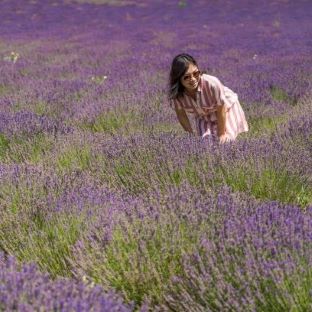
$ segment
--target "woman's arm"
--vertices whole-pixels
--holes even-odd
[[[184,130],[190,133],[193,133],[192,127],[188,117],[184,109],[182,108],[175,107],[175,112],[176,110],[177,117],[180,123]]]
[[[227,99],[225,95],[225,92],[223,84],[216,78],[215,92],[216,96],[217,104],[217,134],[219,138],[219,143],[223,143],[227,142],[231,140],[226,131],[226,126],[227,112],[230,108],[232,105]]]
[[[216,111],[217,119],[217,134],[219,138],[220,143],[223,143],[228,141],[228,138],[226,134],[226,109],[224,105],[220,105],[222,106],[217,106],[217,113]]]
[[[222,106],[217,106],[217,112],[216,110],[217,120],[217,133],[219,137],[224,134],[225,134],[225,130],[226,116],[226,111],[224,105],[220,105]]]

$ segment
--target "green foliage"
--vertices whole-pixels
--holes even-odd
[[[260,279],[260,290],[262,293],[262,300],[256,299],[257,306],[257,311],[263,312],[270,311],[276,311],[280,312],[287,311],[292,311],[296,312],[305,311],[310,311],[312,306],[311,301],[312,277],[312,271],[308,263],[302,260],[300,267],[296,268],[293,273],[287,276],[284,275],[279,284],[269,279]]]
[[[265,135],[270,135],[276,132],[276,131],[278,127],[284,120],[283,116],[273,117],[265,117],[261,116],[263,117],[250,117],[248,120],[249,127],[249,131],[246,135],[246,136],[253,137],[259,137]]]
[[[177,123],[173,124],[171,123],[158,123],[156,124],[151,126],[147,126],[149,132],[150,131],[152,133],[164,133],[168,132],[170,133],[174,133],[177,135],[181,134],[181,126]]]
[[[202,185],[203,181],[203,177],[202,177],[208,169],[208,161],[205,161],[205,159],[201,160],[196,157],[190,157],[187,161],[185,166],[184,169],[184,173],[185,177],[188,182],[191,185],[195,187],[199,187]],[[198,169],[199,166],[202,169]]]
[[[144,173],[140,170],[143,169],[144,171],[144,163],[141,163],[141,167],[136,164],[129,161],[118,162],[117,160],[117,162],[114,166],[114,170],[116,175],[117,180],[117,184],[119,184],[133,193],[139,193],[148,186],[148,182],[144,181],[144,177],[140,178],[140,177]]]
[[[47,111],[47,103],[43,101],[39,101],[35,103],[34,103],[33,107],[34,113],[36,113],[38,115],[42,115],[46,113]]]
[[[0,153],[0,159],[6,162],[14,162],[19,163],[27,161],[34,163],[40,162],[44,156],[46,154],[50,151],[53,145],[53,138],[47,135],[43,134],[38,134],[28,138],[24,137],[16,137],[10,140],[4,138],[0,139],[0,145],[4,147]]]
[[[141,148],[134,150],[130,150],[119,156],[109,159],[97,156],[95,162],[94,169],[94,174],[114,188],[123,189],[133,194],[146,194],[155,189],[165,195],[170,187],[174,186],[178,187],[185,182],[196,187],[205,187],[208,192],[212,192],[212,187],[222,185],[219,175],[212,180],[213,169],[210,164],[210,155],[201,158],[193,156],[186,160],[184,164],[175,164],[170,157],[163,154],[161,158],[159,156],[160,151],[156,151],[151,149]]]
[[[79,217],[75,217],[62,214],[56,217],[49,219],[40,213],[28,215],[24,213],[20,215],[16,213],[17,202],[14,205],[14,214],[2,221],[0,227],[0,248],[9,254],[14,254],[21,262],[36,262],[43,271],[48,272],[53,276],[71,276],[71,268],[68,259],[72,259],[71,247],[77,240],[83,228],[83,224]]]
[[[219,167],[219,172],[223,177],[226,184],[232,187],[234,191],[246,192],[260,199],[275,200],[285,203],[294,204],[304,207],[312,203],[312,186],[302,177],[297,176],[284,170],[269,167],[261,170],[254,169],[249,165],[242,167],[237,166],[225,167]]]
[[[256,262],[250,272],[250,263],[264,258],[259,252],[254,249],[250,255],[245,255],[243,246],[248,241],[244,241],[241,245],[232,246],[231,241],[219,241],[215,239],[208,248],[204,248],[203,254],[199,249],[195,262],[192,257],[186,257],[178,281],[170,283],[166,296],[166,303],[162,306],[164,310],[168,309],[174,311],[197,311],[222,311],[226,305],[230,311],[258,311],[262,312],[273,311],[281,312],[288,311],[310,311],[311,305],[310,294],[312,283],[312,272],[306,256],[299,255],[297,251],[285,250],[274,256],[272,260],[283,263],[288,257],[297,260],[299,265],[290,272],[286,272],[281,268],[277,268],[269,274],[263,274],[263,269],[258,269]],[[232,285],[225,288],[224,285]],[[307,252],[311,251],[306,247]]]
[[[245,192],[259,199],[271,200],[275,200],[285,203],[298,205],[305,207],[312,203],[312,188],[310,182],[305,178],[287,170],[282,163],[277,164],[268,160],[252,160],[241,162],[239,159],[222,163],[212,159],[209,155],[200,158],[196,157],[191,157],[183,164],[175,164],[164,156],[160,161],[156,161],[156,152],[148,151],[144,149],[138,149],[134,151],[129,151],[118,158],[115,158],[102,165],[101,178],[118,188],[122,187],[126,190],[134,194],[147,193],[155,187],[164,194],[172,186],[180,186],[184,181],[193,186],[203,188],[209,192],[225,184],[231,187],[234,191]]]
[[[274,86],[272,88],[271,86],[270,92],[273,99],[278,100],[276,101],[287,102],[289,99],[289,97],[287,93],[281,88]]]
[[[71,276],[71,269],[68,259],[72,258],[71,248],[82,233],[85,226],[84,218],[83,214],[75,215],[65,212],[59,211],[58,213],[50,211],[51,206],[48,206],[48,202],[54,203],[54,199],[60,195],[58,189],[48,189],[42,181],[38,180],[31,180],[27,177],[20,179],[16,186],[11,180],[0,182],[0,250],[16,256],[22,262],[34,261],[40,266],[42,270],[48,272],[53,276]]]
[[[0,96],[6,95],[7,94],[11,92],[12,91],[12,87],[2,84],[0,84]]]
[[[157,155],[161,151],[154,151],[151,149],[139,148],[135,150],[130,150],[120,156],[109,159],[102,157],[96,157],[96,165],[95,174],[99,175],[101,180],[116,188],[122,188],[134,194],[147,193],[155,188],[162,193],[166,193],[171,186],[180,186],[183,182],[187,182],[194,186],[200,186],[205,180],[205,172],[209,171],[209,166],[206,159],[201,160],[196,157],[190,157],[186,162],[184,166],[177,165],[165,156],[160,159]]]
[[[180,185],[183,179],[183,178],[182,174],[180,170],[175,170],[169,175],[170,177],[170,181],[171,179],[172,184],[177,186]]]
[[[274,86],[270,88],[270,92],[272,97],[274,100],[282,102],[287,103],[293,106],[297,105],[297,101],[296,99],[289,96],[286,91],[279,87],[275,86]]]
[[[118,189],[123,189],[134,194],[138,194],[149,189],[151,187],[150,183],[155,175],[155,156],[153,152],[146,149],[138,149],[134,151],[130,150],[118,157],[109,158],[97,155],[95,161],[95,166],[91,170],[95,171],[94,175],[98,175],[101,180]]]
[[[77,170],[82,171],[88,169],[90,166],[92,156],[90,148],[87,146],[78,147],[74,146],[70,146],[68,149],[58,155],[56,162],[56,166],[60,172],[67,172]]]
[[[181,8],[183,8],[187,6],[187,1],[185,0],[181,0],[178,2],[178,6]]]
[[[17,180],[11,178],[0,180],[0,205],[3,209],[0,211],[5,214],[19,214],[28,213],[33,208],[37,207],[40,202],[50,194],[52,196],[53,191],[47,188],[44,183],[36,178],[30,179],[27,175],[21,174],[18,178],[18,183],[14,182]]]
[[[140,117],[137,112],[133,111],[124,112],[120,111],[108,111],[103,113],[95,118],[92,122],[84,122],[80,127],[90,130],[95,133],[98,132],[103,132],[111,134],[115,134],[118,130],[123,129],[125,133],[125,128],[133,127],[137,127],[140,123]]]
[[[9,139],[7,139],[5,135],[1,133],[0,134],[0,160],[3,160],[4,159],[6,154],[9,149],[10,142]]]
[[[87,250],[79,255],[79,265],[83,266],[84,272],[93,282],[101,284],[108,289],[112,287],[122,292],[125,298],[129,301],[135,301],[138,305],[144,301],[144,298],[149,298],[153,304],[162,302],[167,285],[172,277],[181,273],[181,263],[183,255],[194,252],[197,247],[200,235],[209,231],[209,222],[204,222],[201,224],[191,224],[170,213],[166,213],[157,220],[148,218],[144,219],[136,219],[131,222],[127,222],[121,226],[117,226],[113,233],[112,239],[106,247],[96,246],[94,245],[87,247]]]

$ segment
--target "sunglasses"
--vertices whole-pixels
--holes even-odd
[[[200,77],[201,72],[199,71],[201,70],[198,70],[192,73],[193,74],[188,74],[182,77],[183,80],[186,81],[191,81],[193,76],[196,80]]]

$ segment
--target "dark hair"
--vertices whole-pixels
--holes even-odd
[[[187,70],[189,66],[189,64],[194,64],[192,65],[198,66],[197,63],[193,57],[188,54],[184,53],[183,53],[174,57],[173,61],[172,61],[169,80],[169,86],[168,95],[169,99],[174,99],[179,97],[182,96],[184,89],[183,85],[180,82],[181,77],[184,75]]]

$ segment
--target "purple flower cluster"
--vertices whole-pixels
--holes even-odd
[[[227,206],[223,223],[215,224],[213,236],[204,235],[201,239],[201,247],[194,254],[187,256],[183,259],[183,273],[179,276],[172,277],[171,293],[169,293],[166,300],[172,309],[180,311],[187,311],[191,308],[195,311],[226,309],[237,311],[256,310],[265,311],[273,307],[279,311],[285,311],[295,307],[308,310],[312,307],[309,291],[312,283],[308,278],[312,260],[311,255],[312,230],[311,223],[311,208],[305,214],[299,209],[289,206],[282,206],[276,202],[257,204],[249,202],[249,208],[243,210],[235,205]],[[223,211],[224,207],[219,207]]]
[[[45,116],[39,116],[33,113],[25,111],[26,112],[18,112],[14,114],[4,113],[0,113],[0,132],[7,136],[11,138],[15,136],[30,137],[39,134],[51,134],[55,136],[59,134],[65,134],[73,131],[69,128]]]
[[[29,264],[19,265],[13,257],[6,258],[3,254],[0,254],[0,309],[3,311],[10,311],[14,310],[23,311],[39,311],[43,308],[48,311],[109,311],[122,312],[133,311],[132,307],[123,304],[121,299],[115,293],[107,294],[98,286],[92,287],[85,284],[65,279],[51,280],[47,274],[41,273],[34,264]]]

